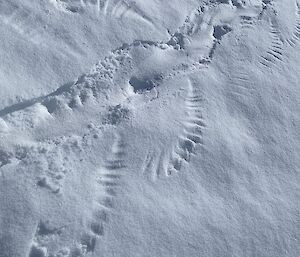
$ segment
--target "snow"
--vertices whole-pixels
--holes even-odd
[[[300,50],[300,2],[296,0],[285,1],[273,0],[202,0],[171,1],[157,0],[54,0],[32,1],[0,1],[1,58],[0,70],[0,257],[37,257],[144,256],[267,257],[298,257],[300,253],[300,137],[299,67]]]

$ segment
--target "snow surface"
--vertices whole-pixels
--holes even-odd
[[[0,57],[0,257],[184,257],[300,257],[300,64],[300,0],[294,0],[103,0],[0,0]]]

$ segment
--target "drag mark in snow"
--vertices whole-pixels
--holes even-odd
[[[264,55],[259,58],[261,58],[260,62],[264,67],[271,68],[275,65],[276,62],[283,62],[283,41],[280,36],[280,32],[278,28],[277,22],[273,19],[270,22],[270,28],[271,44],[268,48],[268,49]]]
[[[294,31],[289,39],[287,39],[288,44],[293,47],[295,47],[298,42],[299,44],[300,38],[300,1],[296,1],[296,23],[294,27]]]
[[[40,105],[46,108],[49,114],[54,114],[59,112],[75,110],[82,107],[86,104],[97,100],[102,92],[103,94],[103,89],[96,85],[90,84],[90,80],[92,80],[96,77],[100,80],[106,82],[112,81],[115,74],[126,59],[127,57],[127,50],[117,49],[108,56],[106,57],[95,66],[91,74],[80,76],[76,83],[70,83],[66,84],[49,94],[28,100],[6,107],[0,111],[0,117],[6,116],[15,112],[19,112],[27,110],[35,105]],[[132,46],[128,46],[129,49]]]

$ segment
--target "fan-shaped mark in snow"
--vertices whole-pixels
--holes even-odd
[[[248,29],[252,30],[254,29],[255,23],[254,17],[245,15],[241,15],[240,18],[240,25],[242,30],[250,30]]]
[[[202,94],[195,88],[192,82],[188,79],[188,84],[187,95],[185,101],[185,107],[187,116],[183,122],[183,129],[181,134],[176,145],[173,150],[171,156],[167,174],[170,175],[174,172],[177,172],[181,170],[183,163],[189,163],[192,155],[195,154],[197,144],[198,145],[203,145],[203,130],[206,126],[203,118],[201,108],[202,108],[203,100]]]
[[[294,31],[289,39],[285,40],[289,43],[290,46],[295,47],[300,41],[300,1],[296,1],[296,22],[294,26]]]
[[[126,155],[124,143],[120,135],[116,134],[109,158],[106,161],[105,166],[98,169],[96,181],[97,181],[97,186],[100,190],[96,190],[95,197],[94,201],[95,203],[92,208],[92,217],[89,223],[89,228],[85,235],[81,238],[81,244],[89,244],[94,247],[90,247],[90,252],[94,251],[96,242],[96,239],[104,235],[104,231],[105,225],[108,221],[109,215],[114,207],[114,199],[117,193],[117,189],[120,183],[120,180],[123,174],[122,173],[123,169],[126,167],[125,162],[125,155]]]
[[[231,89],[229,90],[229,94],[234,97],[251,97],[252,95],[252,93],[255,89],[251,86],[248,73],[242,69],[243,70],[238,70],[238,69],[234,71],[234,74],[231,74],[229,83],[230,81]]]
[[[265,54],[260,57],[260,62],[264,67],[271,68],[278,62],[283,62],[283,41],[281,38],[280,33],[276,20],[272,19],[271,18],[270,25],[270,32],[271,44],[268,48]]]
[[[244,71],[242,71],[236,70],[235,73],[230,76],[230,80],[231,84],[233,87],[232,91],[230,91],[230,93],[236,95],[251,96],[251,91],[253,91],[255,89],[250,86],[249,74]]]
[[[195,89],[191,81],[188,79],[188,85],[184,108],[185,108],[186,116],[184,120],[179,124],[183,126],[181,132],[178,136],[178,139],[173,146],[168,148],[163,146],[161,149],[157,149],[148,152],[142,165],[142,173],[154,181],[163,176],[168,176],[175,172],[177,172],[181,170],[184,163],[189,163],[192,155],[196,153],[196,149],[197,145],[203,145],[203,128],[207,125],[205,125],[201,110],[203,101],[202,95],[199,91]]]
[[[138,21],[142,22],[152,27],[156,27],[152,19],[137,5],[135,1],[118,0],[113,2],[112,1],[111,11],[110,13],[106,12],[107,14],[120,19],[125,18],[134,19]]]
[[[98,168],[94,180],[96,184],[95,190],[90,208],[91,211],[89,217],[83,217],[84,223],[85,224],[82,232],[77,239],[71,245],[67,245],[61,249],[53,248],[52,242],[57,241],[56,239],[63,235],[62,233],[64,228],[55,229],[50,227],[45,223],[40,223],[38,226],[32,242],[30,251],[28,257],[35,257],[40,256],[44,257],[49,256],[64,256],[81,257],[90,256],[95,250],[97,245],[97,241],[105,234],[105,226],[109,221],[109,217],[113,212],[118,189],[120,185],[120,181],[123,175],[123,171],[126,166],[125,163],[125,158],[126,152],[125,145],[120,135],[116,134],[115,139],[108,158],[107,159],[104,166]]]
[[[98,15],[103,15],[108,17],[113,18],[121,19],[126,18],[139,21],[150,26],[155,27],[153,20],[137,5],[135,1],[129,0],[49,0],[55,7],[57,9],[64,12],[69,13],[79,13],[86,10],[90,9]]]
[[[105,225],[108,221],[109,215],[114,207],[114,199],[116,196],[117,189],[120,183],[120,180],[123,174],[122,173],[123,169],[126,167],[125,162],[125,145],[120,135],[116,134],[109,158],[106,160],[105,167],[100,167],[98,171],[98,176],[96,179],[99,189],[99,191],[94,195],[96,196],[95,201],[92,212],[92,218],[89,222],[89,230],[82,236],[80,245],[85,245],[87,250],[86,253],[92,252],[95,250],[97,239],[98,238],[104,235],[104,231]]]
[[[205,126],[201,111],[202,105],[203,100],[201,94],[194,87],[191,81],[188,79],[188,84],[187,95],[185,101],[185,108],[187,116],[182,123],[182,131],[178,137],[178,141],[172,149],[163,149],[148,153],[144,162],[143,163],[142,172],[147,175],[151,174],[151,178],[155,180],[161,176],[170,176],[173,172],[177,172],[181,170],[183,163],[189,163],[191,156],[195,153],[197,145],[203,145],[203,129]]]
[[[156,161],[155,160],[155,152],[148,152],[142,165],[142,173],[146,175],[146,176],[150,174],[156,173],[156,171],[153,172],[153,169],[155,169],[157,165]],[[156,166],[155,164],[156,162]]]
[[[175,36],[177,38],[180,33],[175,34],[166,43],[162,43],[151,41],[136,40],[130,44],[125,44],[118,48],[112,51],[110,55],[106,57],[97,64],[94,67],[90,73],[80,76],[76,83],[71,83],[64,85],[53,92],[45,96],[42,96],[6,107],[0,111],[0,118],[11,113],[25,109],[37,103],[40,103],[46,107],[50,113],[63,109],[75,109],[82,106],[87,101],[92,98],[97,98],[97,88],[91,81],[100,80],[111,82],[113,79],[115,74],[122,66],[122,65],[128,56],[129,51],[133,48],[141,45],[146,47],[149,46],[154,46],[164,50],[170,48],[178,50],[177,46],[173,45],[172,40]],[[192,23],[191,28],[187,26],[188,22],[179,29],[188,35],[192,29],[192,34],[196,33],[194,26],[198,26],[199,13],[203,12],[201,7],[197,8],[198,12],[190,21]],[[189,69],[194,70],[198,68],[199,62],[193,62],[190,67],[175,67],[172,74],[165,75],[167,76],[173,76],[182,70],[183,71]],[[201,64],[208,64],[215,48],[217,44],[213,44],[211,48],[207,50],[206,56],[200,60],[200,66],[203,67]],[[124,2],[120,1],[117,2],[107,1],[105,6],[109,3],[116,4],[115,8],[120,5],[124,5]],[[134,11],[137,5],[130,5]],[[127,1],[125,5],[128,6]],[[109,11],[111,9],[107,7]]]
[[[165,150],[158,150],[151,152],[148,153],[143,163],[142,170],[143,174],[146,176],[151,176],[150,179],[154,181],[161,176],[167,176],[168,174],[168,170],[170,158],[170,153],[168,152],[164,149]]]
[[[85,8],[91,7],[96,10],[97,15],[105,14],[104,15],[104,17],[107,13],[107,11],[109,6],[110,0],[79,0],[81,1],[81,5],[84,9]]]
[[[105,16],[107,13],[107,11],[109,4],[110,1],[108,0],[80,0],[81,2],[81,6],[85,8],[86,8],[90,6],[96,10],[97,15],[101,15],[103,13]]]
[[[9,106],[0,111],[0,116],[4,116],[16,111],[21,111],[37,103],[44,105],[50,114],[61,113],[69,113],[71,111],[81,107],[90,102],[97,101],[100,94],[105,97],[106,91],[100,86],[104,86],[105,82],[110,83],[113,81],[115,73],[121,69],[123,64],[130,59],[129,53],[134,47],[143,46],[145,47],[150,46],[154,46],[164,50],[172,48],[175,50],[179,50],[170,43],[161,43],[149,41],[143,41],[137,40],[130,44],[125,44],[116,50],[112,51],[110,55],[96,65],[89,74],[80,77],[77,82],[60,88],[51,94],[23,102],[15,105]],[[170,77],[178,74],[181,72],[185,72],[190,69],[191,70],[197,69],[197,66],[201,65],[198,60],[190,63],[189,67],[184,67],[183,64],[173,68],[173,72],[164,76]],[[217,44],[213,44],[212,49],[205,48],[204,60],[204,64],[208,64],[205,61],[209,60]]]
[[[110,1],[111,0],[98,0],[99,6],[99,13],[102,9],[104,15],[107,15],[109,5]]]
[[[0,1],[0,25],[2,23],[10,28],[17,33],[23,38],[39,47],[44,46],[48,47],[50,42],[49,37],[57,34],[56,28],[47,25],[46,19],[43,15],[39,15],[32,13],[32,11],[24,6],[12,3],[12,1]],[[76,56],[83,54],[82,50],[80,48],[74,40],[67,36],[67,33],[62,32],[64,35],[64,47],[62,47],[62,44],[50,45],[57,49],[64,54]]]
[[[25,37],[32,42],[36,44],[41,44],[43,39],[42,35],[45,31],[45,27],[41,26],[37,26],[42,24],[42,20],[40,16],[35,16],[27,9],[16,4],[12,3],[9,1],[5,1],[0,3],[0,18],[3,23],[11,28],[18,33]]]
[[[96,176],[93,181],[95,181],[95,191],[92,199],[91,200],[92,203],[90,207],[91,209],[89,217],[84,216],[82,220],[84,221],[84,227],[82,233],[77,237],[78,239],[67,245],[63,245],[58,247],[53,244],[56,242],[63,242],[62,238],[65,234],[64,233],[65,226],[58,228],[53,227],[47,222],[42,221],[38,224],[29,249],[28,257],[69,256],[78,256],[82,257],[89,256],[95,251],[97,241],[104,233],[105,224],[109,221],[109,215],[113,212],[114,206],[114,200],[117,194],[117,190],[120,184],[120,180],[122,176],[122,171],[125,167],[125,145],[120,135],[117,134],[110,152],[109,156],[106,161],[104,166],[100,167],[95,174]]]

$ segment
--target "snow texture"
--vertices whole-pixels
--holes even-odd
[[[258,0],[53,0],[0,0],[0,89],[0,257],[229,257],[300,257],[300,64],[300,0]]]

